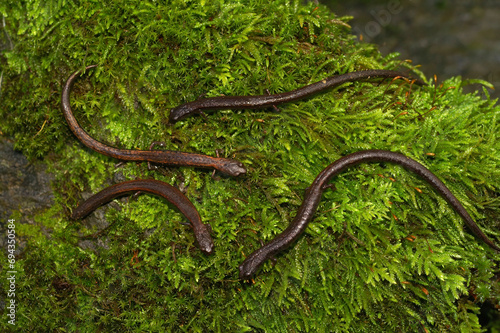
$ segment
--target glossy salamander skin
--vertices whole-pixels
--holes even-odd
[[[94,195],[78,206],[73,212],[71,217],[74,219],[82,219],[99,207],[107,203],[115,198],[129,193],[146,192],[154,194],[163,197],[177,207],[182,214],[189,220],[199,246],[204,253],[209,254],[213,253],[214,245],[210,233],[210,227],[202,223],[199,213],[189,199],[176,188],[166,183],[160,181],[148,179],[149,180],[132,180],[113,185],[106,188]]]
[[[332,178],[347,168],[361,163],[372,162],[386,162],[398,164],[409,170],[414,172],[431,185],[452,207],[463,219],[471,232],[478,238],[497,251],[500,251],[500,248],[491,241],[479,228],[465,209],[458,200],[442,182],[430,171],[421,164],[401,154],[393,152],[381,150],[367,150],[354,153],[341,158],[331,164],[318,175],[306,192],[303,202],[291,224],[284,231],[262,247],[249,255],[239,267],[240,275],[240,279],[246,280],[251,278],[265,261],[293,244],[304,231],[311,220],[319,204],[323,192]]]
[[[62,110],[69,126],[72,131],[79,140],[88,147],[104,155],[122,160],[133,161],[146,161],[174,166],[190,166],[202,168],[213,168],[221,172],[231,176],[236,176],[246,173],[246,169],[241,162],[232,159],[220,158],[200,154],[163,150],[138,150],[120,149],[108,146],[94,139],[84,131],[77,121],[72,111],[70,104],[70,94],[71,88],[75,80],[80,76],[81,72],[77,70],[69,77],[62,90]],[[86,67],[87,70],[94,68],[98,65],[91,65]]]
[[[330,77],[320,81],[289,92],[271,95],[239,96],[224,96],[205,98],[183,104],[170,110],[169,122],[173,123],[190,115],[202,113],[204,111],[227,109],[252,109],[265,108],[278,105],[278,104],[291,102],[310,97],[314,95],[337,86],[344,83],[373,78],[408,78],[403,72],[388,70],[368,70],[364,71],[353,72]],[[423,83],[417,80],[418,85]]]

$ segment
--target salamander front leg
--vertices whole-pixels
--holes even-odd
[[[149,149],[150,150],[154,150],[154,147],[157,146],[163,147],[165,146],[165,142],[157,141],[153,141],[150,146]],[[148,160],[147,164],[148,166],[148,170],[154,170],[158,169],[158,166],[156,165],[152,165]]]

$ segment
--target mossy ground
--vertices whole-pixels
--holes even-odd
[[[261,94],[288,91],[332,75],[366,69],[416,69],[396,55],[381,56],[374,45],[359,43],[349,33],[348,18],[336,16],[319,5],[280,1],[133,1],[127,2],[8,1],[0,6],[15,48],[0,55],[3,77],[0,131],[16,139],[16,147],[32,159],[42,159],[56,176],[54,207],[36,216],[33,224],[23,224],[22,214],[16,212],[18,236],[28,242],[24,252],[18,257],[17,326],[21,331],[143,331],[392,332],[480,332],[477,314],[481,302],[488,300],[500,307],[499,256],[469,234],[457,214],[419,178],[395,165],[366,163],[345,172],[334,180],[335,190],[326,192],[313,222],[294,247],[278,257],[277,265],[266,264],[252,284],[239,281],[237,267],[247,255],[285,228],[300,205],[304,190],[324,167],[341,156],[363,149],[385,149],[400,152],[421,162],[445,182],[489,236],[500,244],[500,142],[498,138],[500,109],[494,101],[461,91],[466,82],[458,78],[418,87],[400,80],[351,83],[309,99],[281,106],[281,111],[216,111],[204,117],[192,117],[173,125],[167,123],[169,109],[204,94],[208,96]],[[71,102],[78,120],[92,136],[111,145],[126,148],[146,149],[153,140],[165,141],[168,149],[211,154],[217,149],[247,165],[248,175],[234,179],[191,168],[171,168],[149,171],[144,163],[116,166],[117,161],[86,149],[70,132],[60,110],[60,88],[72,71],[94,63],[100,66],[75,84]],[[119,209],[109,208],[105,213],[110,226],[103,230],[91,226],[91,218],[77,223],[69,220],[70,211],[85,197],[120,179],[155,178],[183,188],[206,222],[211,224],[216,247],[215,254],[207,258],[196,247],[192,232],[182,224],[184,217],[162,199],[148,195],[119,201]],[[90,248],[82,246],[82,236],[97,233]]]

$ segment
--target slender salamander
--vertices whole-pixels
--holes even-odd
[[[430,171],[421,164],[401,154],[393,152],[381,150],[367,150],[350,154],[337,160],[324,169],[315,179],[305,194],[303,202],[299,209],[297,214],[291,223],[284,231],[262,247],[249,255],[242,263],[239,267],[240,275],[240,279],[246,280],[251,278],[265,261],[290,246],[304,231],[311,220],[319,204],[323,192],[332,178],[347,168],[361,163],[370,162],[388,162],[398,164],[409,170],[414,172],[431,185],[452,207],[463,219],[470,230],[475,236],[497,251],[500,251],[500,248],[491,241],[479,228],[465,209],[458,200],[442,182]]]
[[[94,139],[84,131],[75,118],[70,105],[70,94],[71,88],[76,78],[80,76],[81,71],[76,71],[69,77],[62,90],[62,110],[70,128],[77,138],[86,146],[104,155],[122,160],[135,161],[146,161],[175,166],[190,166],[204,168],[213,168],[231,176],[236,176],[246,173],[246,169],[241,162],[235,160],[215,157],[199,154],[174,151],[164,150],[137,150],[121,149],[108,146]],[[94,68],[98,65],[91,65],[86,67],[87,70]]]
[[[79,205],[73,212],[71,216],[74,220],[83,218],[99,207],[107,203],[117,197],[128,193],[141,192],[148,192],[163,197],[177,207],[182,214],[189,220],[199,246],[202,252],[210,255],[213,251],[214,245],[210,233],[210,229],[209,225],[203,224],[199,214],[195,207],[187,197],[176,188],[164,182],[156,180],[149,179],[147,180],[135,180],[127,181],[110,186],[102,190]]]
[[[190,115],[197,113],[201,113],[204,111],[224,109],[254,109],[270,107],[283,103],[291,102],[306,98],[337,86],[344,83],[373,78],[402,78],[407,79],[407,77],[403,72],[388,70],[366,70],[364,71],[353,72],[326,78],[317,82],[292,91],[278,94],[270,95],[240,96],[224,96],[204,98],[182,104],[174,108],[170,111],[169,122],[173,123]],[[417,80],[418,85],[423,83]]]

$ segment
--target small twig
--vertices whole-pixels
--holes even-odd
[[[339,238],[343,237],[344,233],[346,235],[358,244],[364,247],[366,247],[366,244],[362,241],[357,238],[349,232],[347,230],[347,224],[348,223],[344,222],[344,229],[343,233]]]

